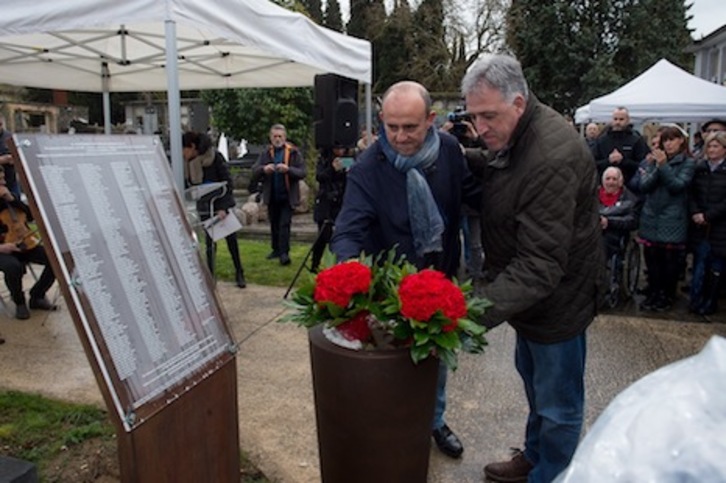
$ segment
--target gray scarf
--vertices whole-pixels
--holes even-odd
[[[419,151],[410,157],[403,156],[397,153],[388,142],[385,130],[382,131],[379,142],[388,161],[399,171],[407,175],[407,198],[409,210],[409,217],[416,254],[421,258],[427,253],[443,251],[442,238],[444,230],[444,223],[429,186],[422,172],[433,164],[439,156],[440,141],[437,131],[431,126],[428,131],[423,145]]]

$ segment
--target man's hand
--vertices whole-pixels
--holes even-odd
[[[289,167],[285,164],[284,163],[280,163],[276,165],[275,168],[279,173],[286,173],[289,171]]]
[[[465,137],[473,141],[475,141],[479,136],[474,125],[470,122],[466,120],[463,120],[459,122],[466,127]],[[454,123],[448,120],[441,125],[440,131],[451,133],[454,126]]]
[[[7,201],[12,201],[14,200],[14,196],[10,190],[8,189],[6,185],[0,185],[0,198],[1,198]]]
[[[703,213],[696,213],[692,215],[692,219],[695,224],[699,225],[703,225],[707,223],[705,219],[705,217]]]
[[[7,254],[13,253],[20,252],[20,250],[15,243],[4,243],[0,244],[0,253]]]
[[[268,163],[263,167],[263,171],[267,174],[271,174],[275,172],[275,167],[274,163]]]
[[[13,158],[11,154],[3,154],[5,155],[0,155],[0,164],[6,165],[13,164]]]
[[[623,156],[618,149],[612,149],[614,150],[610,153],[608,158],[610,163],[614,164],[618,164],[623,160]]]
[[[225,219],[227,215],[227,211],[225,210],[219,210],[216,212],[216,216],[218,217],[220,221]]]

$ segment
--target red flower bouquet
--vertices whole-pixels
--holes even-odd
[[[375,258],[366,257],[333,265],[305,281],[294,294],[289,305],[295,310],[282,320],[295,322],[306,327],[325,324],[324,333],[333,342],[352,349],[374,350],[406,346],[410,347],[412,359],[417,362],[433,355],[440,357],[450,368],[455,369],[457,364],[456,356],[459,351],[482,352],[486,342],[484,336],[485,328],[475,322],[492,303],[473,296],[471,282],[459,286],[439,271],[428,269],[419,271],[410,263],[395,258],[395,253]]]

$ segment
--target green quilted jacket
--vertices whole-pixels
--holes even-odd
[[[592,321],[603,285],[604,258],[598,212],[596,169],[591,153],[583,139],[563,120],[562,116],[531,96],[510,141],[510,149],[494,158],[470,164],[472,171],[483,178],[482,231],[487,281],[482,294],[495,304],[485,315],[482,322],[490,327],[506,321],[523,337],[539,343],[561,342],[582,333]]]
[[[688,211],[688,192],[695,168],[695,162],[683,154],[679,154],[670,159],[660,168],[656,167],[655,163],[649,163],[644,167],[640,177],[639,188],[645,199],[641,213],[639,232],[640,237],[652,242],[680,244],[686,243],[688,235],[689,216]]]

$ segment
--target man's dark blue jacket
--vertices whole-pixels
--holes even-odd
[[[441,144],[438,159],[424,174],[444,221],[443,252],[436,255],[416,256],[409,219],[406,183],[406,175],[396,170],[386,158],[378,142],[372,145],[363,152],[348,174],[342,209],[336,220],[334,235],[331,241],[331,249],[340,261],[358,257],[360,253],[377,254],[397,245],[398,255],[405,254],[406,258],[420,268],[433,267],[452,277],[456,274],[460,255],[459,233],[462,201],[478,209],[480,197],[480,186],[468,170],[460,146],[453,136],[440,132]]]

